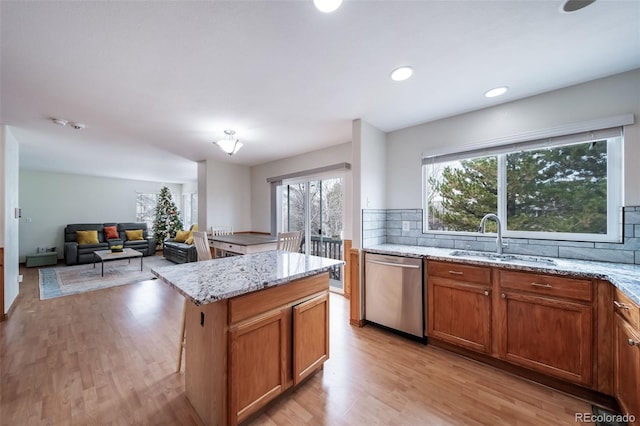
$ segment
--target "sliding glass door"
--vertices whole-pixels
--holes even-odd
[[[308,254],[336,259],[343,259],[343,247],[342,240],[344,211],[343,206],[343,178],[330,178],[328,179],[308,179],[291,182],[283,182],[280,193],[281,221],[279,228],[282,232],[297,231],[303,231],[304,237],[304,243],[301,251]],[[343,291],[342,267],[331,273],[331,285],[333,290]]]

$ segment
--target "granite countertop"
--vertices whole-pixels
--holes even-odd
[[[243,234],[231,234],[233,235],[214,236],[210,236],[209,240],[222,242],[239,245],[246,246],[262,244],[273,243],[277,243],[277,238],[273,236],[267,235]]]
[[[424,257],[435,260],[464,262],[464,263],[489,266],[498,266],[503,268],[548,273],[578,277],[607,280],[620,289],[636,303],[640,306],[640,265],[600,262],[521,255],[503,254],[503,259],[487,257],[490,253],[430,247],[390,244],[382,244],[365,248],[362,251],[372,253],[405,256],[410,257]],[[455,251],[459,255],[454,255]]]
[[[344,261],[277,250],[271,250],[257,253],[163,267],[153,269],[150,271],[162,281],[174,287],[182,294],[197,305],[206,304],[270,287],[288,283],[294,280],[328,271],[332,266],[343,265]]]

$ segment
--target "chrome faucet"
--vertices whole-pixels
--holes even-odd
[[[496,237],[497,254],[500,255],[502,254],[503,247],[505,247],[502,240],[502,227],[500,219],[496,214],[490,213],[484,216],[481,220],[478,230],[481,233],[485,233],[485,225],[487,220],[490,219],[494,220],[497,224],[497,239]]]

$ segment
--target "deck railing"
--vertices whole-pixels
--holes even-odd
[[[338,260],[343,260],[342,249],[343,242],[342,239],[336,239],[331,237],[314,235],[316,236],[311,236],[310,245],[310,255],[325,257]],[[341,267],[330,268],[330,279],[341,280]],[[304,242],[301,246],[301,251],[304,251]]]

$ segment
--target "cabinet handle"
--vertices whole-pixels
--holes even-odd
[[[623,303],[616,301],[613,302],[616,308],[625,310],[629,310],[630,308],[629,306]]]
[[[482,293],[486,296],[489,296],[490,292],[487,290],[486,290]]]
[[[552,288],[552,286],[550,284],[546,283],[542,283],[530,282],[531,286],[540,287],[548,288]]]
[[[459,275],[463,275],[463,272],[450,270],[448,271],[450,274]]]
[[[640,346],[640,342],[634,341],[633,339],[629,338],[627,343],[631,346]]]
[[[501,298],[506,299],[507,297],[505,293],[501,293]]]

